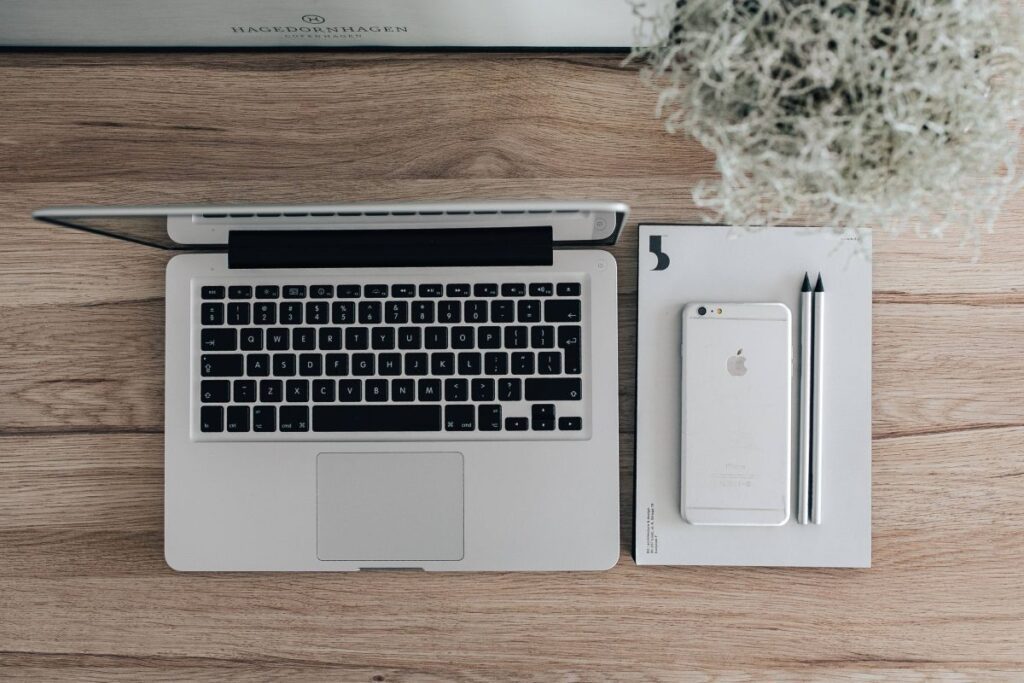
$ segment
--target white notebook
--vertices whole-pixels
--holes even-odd
[[[870,567],[871,540],[871,290],[870,236],[800,228],[773,228],[750,233],[719,226],[640,225],[639,230],[638,279],[638,330],[634,558],[638,564],[852,567]],[[681,309],[687,302],[782,302],[793,312],[793,356],[799,360],[800,288],[805,272],[823,277],[827,299],[823,376],[821,498],[823,522],[819,525],[797,524],[797,440],[799,432],[799,362],[793,371],[791,517],[783,526],[708,526],[687,524],[680,511],[681,455],[680,451]]]

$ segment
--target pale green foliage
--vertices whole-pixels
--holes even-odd
[[[693,191],[697,205],[713,211],[715,220],[739,226],[775,225],[806,218],[834,228],[881,226],[897,232],[909,226],[934,235],[954,227],[971,241],[990,228],[1005,198],[1022,184],[1017,168],[1024,74],[1024,36],[1016,1],[1009,7],[994,0],[690,0],[666,4],[661,0],[633,1],[645,45],[634,49],[630,59],[642,63],[641,76],[660,92],[657,109],[669,132],[685,131],[715,153],[721,178],[703,183]]]

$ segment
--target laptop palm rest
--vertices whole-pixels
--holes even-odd
[[[458,561],[464,556],[464,464],[462,452],[377,452],[373,453],[320,453],[317,459],[317,553],[320,560],[380,562],[385,561]]]

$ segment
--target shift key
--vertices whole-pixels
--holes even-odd
[[[539,401],[582,400],[582,383],[580,378],[528,378],[525,382],[525,401]]]

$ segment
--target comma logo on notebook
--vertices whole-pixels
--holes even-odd
[[[649,239],[649,251],[657,257],[657,262],[654,268],[651,269],[654,271],[659,271],[666,270],[670,264],[670,257],[662,251],[662,236],[658,235],[652,235]]]

